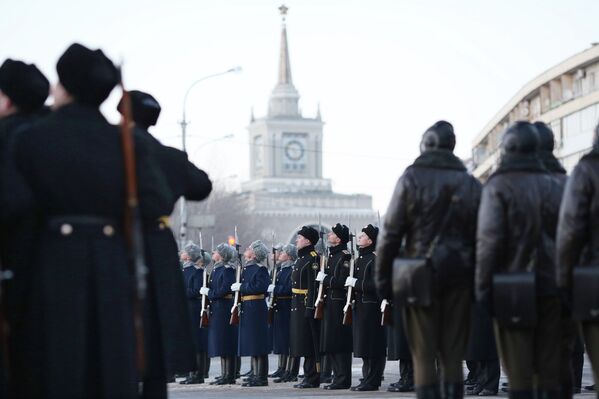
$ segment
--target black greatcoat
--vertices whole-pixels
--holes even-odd
[[[31,261],[36,266],[30,280],[30,297],[24,317],[26,326],[23,333],[30,343],[19,367],[26,368],[30,381],[18,387],[19,395],[26,397],[76,397],[137,398],[138,380],[135,359],[135,341],[132,306],[132,281],[128,266],[125,241],[120,231],[120,223],[123,218],[125,193],[122,145],[119,130],[106,121],[97,108],[74,103],[62,107],[18,136],[15,148],[15,164],[31,188],[39,220],[40,243],[34,250]],[[163,177],[142,142],[135,140],[140,213],[144,220],[154,220],[169,211],[172,200]]]
[[[400,360],[412,360],[411,352],[407,340],[406,332],[404,327],[403,312],[402,308],[393,305],[392,301],[389,301],[391,305],[392,324],[386,327],[387,333],[387,360],[391,361]]]
[[[156,337],[157,344],[147,347],[148,352],[159,351],[155,355],[164,360],[167,374],[186,372],[196,368],[196,362],[193,351],[189,351],[188,345],[193,339],[189,327],[191,322],[187,310],[188,305],[185,296],[185,288],[180,277],[176,243],[172,232],[165,222],[156,220],[145,223],[145,239],[149,272],[148,277],[149,287],[148,298],[145,308],[146,324],[153,327],[145,333]],[[137,128],[134,133],[151,149],[158,166],[166,179],[172,195],[173,202],[165,216],[171,213],[177,199],[182,196],[188,200],[197,201],[205,199],[212,190],[212,185],[206,173],[196,167],[189,161],[186,153],[177,149],[163,145],[146,131]]]
[[[325,299],[324,314],[321,331],[321,353],[352,353],[352,326],[343,326],[344,307],[347,299],[346,294],[345,283],[346,279],[349,275],[349,264],[351,256],[345,245],[339,245],[331,248],[328,261],[325,271],[327,275],[324,280],[324,284],[326,295]]]
[[[292,298],[290,322],[290,356],[297,357],[318,357],[319,351],[319,338],[317,334],[313,334],[313,331],[318,331],[319,321],[314,319],[314,304],[317,294],[318,288],[315,279],[319,269],[320,256],[315,252],[313,245],[298,250],[298,258],[292,267],[291,279],[292,289],[301,290],[307,290],[307,294],[292,293]]]
[[[374,246],[372,245],[366,248],[359,249],[359,255],[355,262],[355,267],[354,276],[357,280],[354,288],[355,292],[355,297],[353,321],[353,343],[354,357],[367,358],[385,357],[386,353],[386,331],[385,327],[381,326],[381,319],[380,302],[377,297],[374,279],[374,270],[376,254],[374,252]]]

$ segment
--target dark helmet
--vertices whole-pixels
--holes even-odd
[[[538,150],[539,142],[537,131],[533,124],[525,121],[518,121],[508,127],[505,132],[501,144],[501,148],[502,154],[530,154],[535,152]]]
[[[554,133],[548,125],[543,122],[538,121],[533,124],[537,132],[539,143],[539,149],[543,151],[547,151],[552,152],[555,146]]]
[[[423,152],[433,150],[444,150],[453,151],[456,143],[453,127],[448,121],[439,121],[427,129],[422,138],[420,145],[420,151]]]

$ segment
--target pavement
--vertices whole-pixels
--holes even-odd
[[[346,390],[327,391],[323,389],[293,389],[293,383],[284,383],[274,384],[270,378],[268,387],[261,387],[242,388],[238,379],[238,385],[224,386],[213,386],[208,383],[188,386],[177,383],[169,383],[169,399],[196,398],[208,399],[215,398],[317,398],[328,397],[365,398],[415,397],[415,393],[392,393],[385,391],[388,385],[399,380],[399,366],[398,361],[391,361],[386,364],[383,384],[379,391],[371,392],[354,392]],[[585,357],[582,386],[591,385],[593,380],[589,361]],[[362,363],[361,359],[354,359],[352,367],[353,381],[356,386],[361,375],[361,369]],[[215,358],[211,361],[210,378],[207,382],[212,381],[220,372],[220,360]],[[580,394],[575,395],[575,399],[596,399],[595,393],[587,391]],[[270,355],[269,363],[272,372],[276,369],[277,359],[276,355]],[[241,372],[245,372],[250,368],[249,359],[243,358]],[[508,398],[508,393],[500,393],[499,395],[491,398]],[[501,382],[507,382],[506,376],[502,375]]]

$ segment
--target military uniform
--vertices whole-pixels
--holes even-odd
[[[251,356],[254,375],[250,377],[249,386],[267,384],[269,346],[268,341],[268,312],[265,297],[270,281],[267,268],[253,261],[243,267],[243,271],[241,275],[241,285],[240,289],[241,301],[238,357]]]
[[[316,275],[319,269],[320,258],[314,249],[313,245],[298,249],[298,258],[292,267],[291,276],[292,293],[290,323],[290,357],[304,357],[304,385],[308,385],[318,387],[320,382],[319,368],[320,354],[320,321],[314,319],[314,303],[316,299],[318,287],[315,280]]]
[[[506,130],[502,146],[502,157],[498,168],[487,182],[483,190],[478,220],[477,241],[476,297],[479,302],[498,308],[502,303],[492,302],[493,276],[500,273],[534,272],[536,297],[536,324],[532,327],[514,327],[496,322],[495,332],[501,361],[507,373],[510,386],[510,396],[528,397],[557,396],[560,383],[559,370],[561,333],[560,328],[561,307],[556,287],[555,276],[554,236],[562,190],[540,162],[537,151],[538,142],[536,129],[526,122],[517,122]],[[519,306],[531,306],[526,303]]]
[[[582,158],[573,171],[566,185],[560,212],[557,237],[558,284],[563,293],[570,301],[572,297],[586,295],[586,292],[572,292],[572,274],[575,267],[595,266],[599,264],[599,236],[596,222],[599,218],[599,201],[596,194],[599,190],[599,151],[598,134],[596,130],[595,135],[593,150]],[[599,382],[599,321],[579,321],[586,347],[587,353],[592,365],[595,383]]]
[[[275,282],[275,287],[273,293],[274,297],[273,306],[274,310],[273,327],[273,353],[281,355],[285,357],[285,361],[282,362],[283,367],[285,367],[286,359],[289,354],[289,333],[292,289],[291,284],[291,276],[293,261],[287,261],[278,266],[278,270]]]
[[[134,90],[130,92],[133,119],[136,124],[135,134],[152,152],[173,196],[172,208],[159,219],[144,224],[144,239],[146,243],[146,255],[148,266],[148,295],[143,307],[145,315],[146,353],[148,364],[144,379],[144,384],[158,387],[160,379],[165,380],[168,376],[193,370],[201,366],[207,367],[206,360],[198,362],[192,351],[188,350],[187,343],[194,341],[195,323],[192,331],[189,329],[190,319],[183,310],[188,306],[185,297],[185,288],[175,270],[178,264],[177,255],[177,246],[166,215],[171,214],[176,200],[183,196],[188,200],[201,201],[209,195],[212,189],[212,185],[206,173],[196,167],[189,161],[186,153],[175,148],[164,146],[146,130],[156,123],[161,109],[157,101],[149,94]],[[166,397],[165,384],[159,384],[163,387],[161,396]],[[156,397],[156,388],[146,394]],[[122,101],[116,109],[122,111]]]
[[[235,267],[231,264],[221,262],[214,265],[213,273],[211,274],[208,286],[210,289],[208,296],[210,303],[210,318],[208,330],[208,357],[221,357],[222,382],[231,384],[235,382],[236,362],[238,343],[238,327],[230,324],[231,309],[233,306],[233,295],[230,287],[234,283],[236,278]]]
[[[432,255],[432,266],[435,271],[434,284],[439,289],[432,292],[432,302],[430,306],[404,306],[403,311],[408,341],[414,362],[414,373],[418,398],[439,397],[442,385],[445,398],[460,398],[463,394],[463,374],[462,367],[467,341],[474,270],[474,258],[477,209],[481,190],[479,182],[469,174],[463,164],[453,153],[455,138],[452,125],[444,121],[438,121],[424,133],[421,144],[421,154],[399,179],[386,214],[385,224],[377,244],[376,282],[379,296],[383,298],[392,298],[392,266],[400,251],[408,258],[424,258],[434,242],[438,242]],[[443,370],[438,374],[436,361]],[[453,202],[457,202],[457,206],[449,207]],[[440,385],[439,374],[443,380]]]
[[[364,362],[364,373],[362,384],[367,388],[380,386],[385,365],[386,347],[386,329],[381,324],[380,302],[377,296],[374,281],[374,269],[376,256],[373,244],[368,247],[359,249],[359,255],[355,262],[355,269],[354,276],[357,280],[354,287],[355,295],[353,322],[353,343],[354,357],[362,358]]]
[[[329,248],[329,257],[325,271],[326,276],[323,282],[325,289],[324,316],[321,331],[321,352],[330,357],[333,373],[333,382],[329,388],[346,389],[351,386],[352,333],[352,327],[343,325],[344,308],[347,297],[345,282],[348,276],[351,257],[346,245],[340,245]]]
[[[21,331],[25,300],[28,288],[27,283],[30,274],[27,270],[31,267],[28,261],[29,253],[35,241],[35,220],[32,215],[15,223],[14,216],[31,207],[32,198],[30,189],[16,169],[13,160],[15,134],[35,121],[40,115],[49,91],[49,82],[35,65],[30,65],[7,58],[0,67],[0,91],[9,98],[17,112],[0,117],[0,219],[2,228],[0,230],[0,270],[13,274],[11,279],[0,278],[2,293],[0,300],[4,313],[4,320],[10,327],[8,347],[3,347],[4,341],[0,345],[0,358],[5,359],[4,351],[9,351],[8,359],[16,359],[22,354],[20,347],[27,346],[27,342],[23,341]],[[8,395],[7,383],[3,378],[4,361],[0,366],[0,397]],[[12,365],[13,372],[12,379],[14,387],[19,385],[20,372]]]

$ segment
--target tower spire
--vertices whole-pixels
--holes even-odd
[[[279,75],[278,84],[293,84],[292,81],[291,69],[289,55],[287,39],[286,24],[286,16],[289,8],[282,4],[279,8],[282,20],[281,42],[280,47],[279,71]]]
[[[291,118],[301,117],[301,113],[298,106],[299,94],[295,88],[292,81],[290,61],[286,28],[286,17],[289,8],[282,4],[279,8],[282,21],[281,42],[280,46],[278,83],[273,90],[270,98],[268,115],[271,117],[293,117]]]

